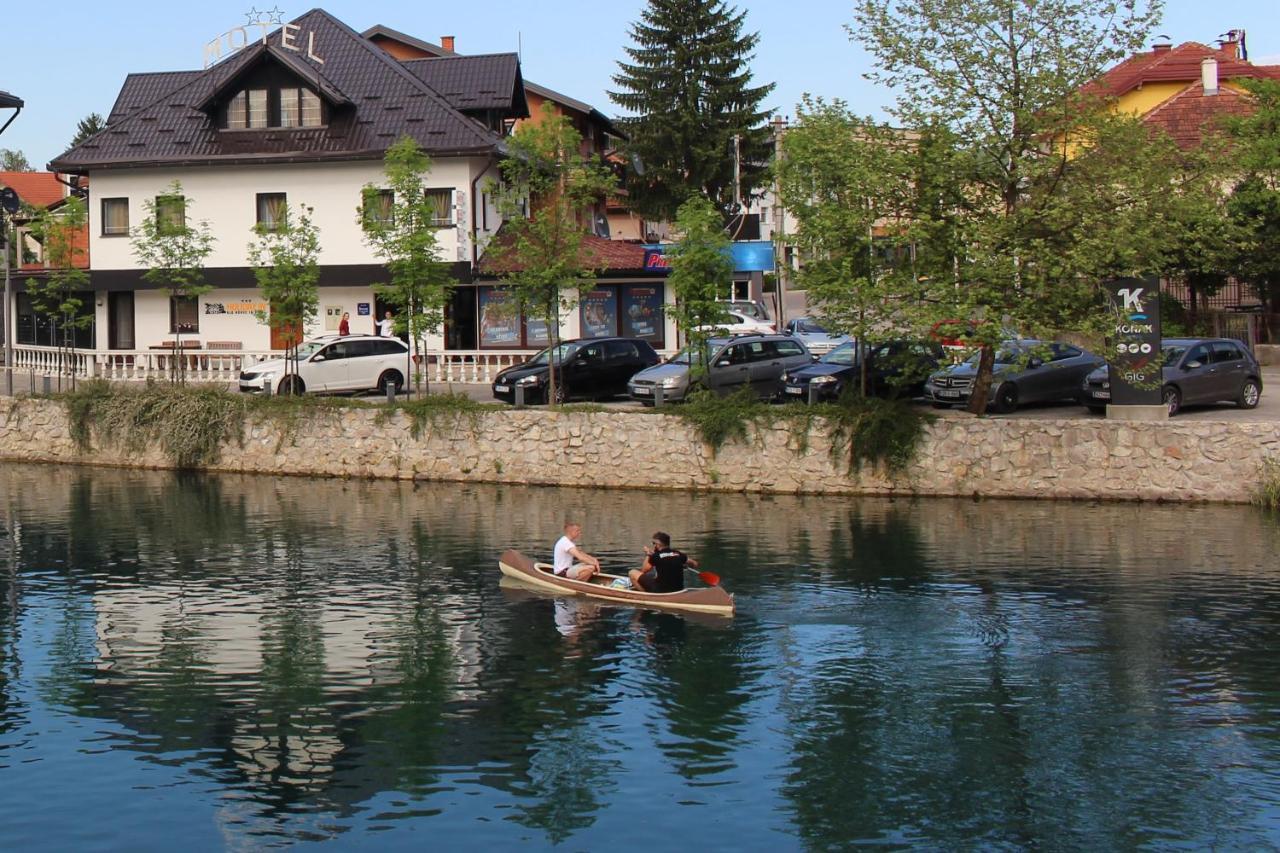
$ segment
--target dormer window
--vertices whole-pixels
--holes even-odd
[[[320,97],[313,91],[305,87],[287,86],[279,88],[250,88],[239,91],[227,102],[223,127],[230,130],[281,128],[319,127],[324,123],[324,112]]]

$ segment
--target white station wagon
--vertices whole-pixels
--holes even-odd
[[[285,377],[285,358],[273,359],[249,366],[239,376],[239,390],[248,393],[259,393],[270,387],[273,393],[345,393],[376,390],[384,394],[389,383],[405,388],[408,346],[399,339],[364,335],[322,337],[305,342],[298,349],[297,368]],[[297,382],[297,388],[288,387]]]

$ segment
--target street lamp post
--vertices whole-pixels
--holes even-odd
[[[17,195],[11,188],[5,188],[0,194],[0,238],[0,242],[4,247],[4,302],[0,315],[3,321],[4,349],[4,361],[6,377],[6,391],[9,396],[13,394],[12,343],[13,325],[11,321],[12,296],[11,289],[9,253],[11,249],[11,233],[6,212],[10,215],[17,213],[19,200]],[[0,89],[0,109],[11,109],[15,111],[0,128],[0,135],[12,124],[24,106],[24,100]]]

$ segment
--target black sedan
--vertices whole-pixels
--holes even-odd
[[[592,338],[561,342],[558,346],[554,358],[556,369],[556,402],[565,402],[574,398],[606,399],[627,393],[627,381],[636,373],[659,362],[659,356],[647,341],[631,338]],[[493,398],[510,403],[514,403],[516,387],[524,388],[524,400],[529,403],[546,403],[550,392],[549,371],[552,351],[548,348],[538,353],[528,361],[501,371],[492,384]]]
[[[912,397],[922,395],[925,378],[938,367],[944,357],[942,347],[936,343],[907,340],[894,340],[870,346],[867,352],[867,393],[872,396],[889,397],[899,396]],[[848,388],[860,389],[862,372],[857,343],[849,342],[839,346],[814,363],[786,373],[783,378],[780,398],[808,401],[811,387],[816,388],[817,399],[824,401],[836,399]]]

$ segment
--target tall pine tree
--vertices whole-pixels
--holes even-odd
[[[770,152],[771,136],[767,124],[770,112],[761,108],[762,101],[774,90],[774,84],[752,86],[749,64],[760,35],[743,32],[745,14],[719,0],[650,0],[630,33],[635,45],[625,49],[630,62],[619,62],[620,72],[612,77],[618,89],[609,98],[632,115],[619,121],[630,137],[629,149],[643,167],[628,175],[627,187],[633,208],[646,215],[670,220],[684,201],[697,194],[709,199],[725,214],[734,212],[734,136],[739,136],[738,150],[741,164],[741,190],[744,200],[763,183]]]

